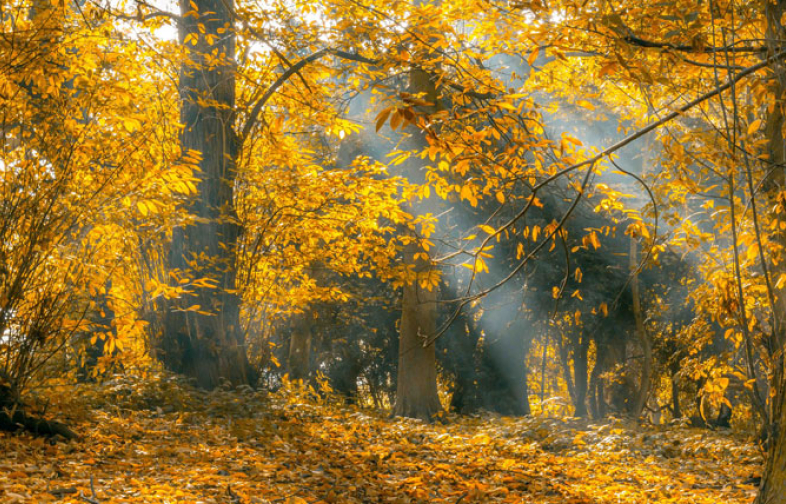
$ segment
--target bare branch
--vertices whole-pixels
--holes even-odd
[[[666,49],[680,52],[709,54],[725,52],[742,53],[762,53],[767,51],[767,46],[759,46],[755,47],[745,46],[705,47],[690,45],[677,45],[669,43],[652,41],[644,39],[630,33],[622,38],[624,41],[637,46],[647,48],[651,48]]]

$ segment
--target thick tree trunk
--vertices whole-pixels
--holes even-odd
[[[428,421],[435,414],[442,410],[437,389],[436,357],[434,343],[424,346],[425,340],[436,333],[436,316],[438,285],[431,286],[431,290],[424,288],[416,280],[405,285],[403,290],[402,313],[400,332],[396,403],[393,409],[393,416],[417,418]],[[414,94],[424,94],[425,101],[436,104],[438,99],[436,85],[429,73],[415,66],[410,73],[410,92]],[[433,270],[434,266],[421,255],[419,259],[415,260],[414,269],[419,279],[435,274]],[[407,166],[407,178],[414,183],[424,183],[425,179],[422,166],[416,161]],[[411,145],[412,150],[421,150],[429,145],[422,131],[413,134]],[[414,240],[404,251],[405,261],[411,261],[416,254],[422,254],[425,250]],[[433,202],[427,199],[418,204],[412,203],[412,213],[433,213]],[[436,112],[436,106],[424,107],[426,113]]]
[[[192,224],[174,230],[169,260],[170,269],[177,277],[191,279],[208,278],[216,287],[191,287],[192,293],[181,298],[170,307],[165,316],[162,350],[162,360],[168,368],[194,378],[199,386],[208,389],[217,387],[223,379],[234,385],[248,383],[252,380],[239,319],[239,298],[235,292],[236,248],[239,231],[234,206],[233,193],[238,145],[233,127],[235,100],[235,41],[231,11],[233,7],[233,0],[181,0],[180,41],[191,53],[182,68],[180,78],[182,134],[182,148],[201,152],[198,193],[187,207],[195,219]],[[218,64],[212,54],[224,58]]]
[[[415,284],[408,284],[404,288],[400,334],[396,400],[393,415],[430,421],[432,417],[442,409],[437,391],[436,358],[434,344],[423,346],[424,338],[433,335],[436,331],[436,304],[437,294],[436,289],[426,290]]]
[[[588,416],[587,407],[588,377],[588,354],[589,346],[588,342],[589,338],[582,333],[580,342],[575,346],[574,357],[574,391],[575,395],[574,400],[574,416],[579,417],[584,417]]]
[[[772,380],[771,385],[774,390],[770,412],[771,425],[767,427],[769,446],[767,459],[756,504],[786,504],[786,364],[783,350],[786,343],[786,335],[783,330],[786,314],[786,288],[776,288],[773,310],[774,329],[770,344],[773,359]],[[779,196],[786,186],[786,178],[783,168],[786,164],[786,146],[783,133],[784,123],[783,94],[786,89],[786,68],[780,61],[772,66],[773,74],[772,96],[774,103],[774,107],[768,116],[765,131],[768,141],[767,148],[768,160],[775,169],[764,187],[769,198],[768,205],[779,205]],[[767,17],[767,43],[771,53],[783,50],[783,41],[786,37],[786,30],[781,22],[786,11],[786,0],[769,1],[762,2]],[[775,279],[784,269],[782,257],[779,266],[773,268],[772,274]],[[777,238],[782,244],[786,242],[786,236],[782,231]],[[786,219],[782,214],[775,217],[782,222]]]
[[[439,341],[447,346],[441,350],[437,348],[437,353],[444,350],[448,356],[448,372],[452,372],[454,380],[454,388],[450,403],[450,410],[464,414],[477,411],[480,406],[478,399],[479,378],[477,354],[479,350],[478,342],[481,336],[480,332],[472,322],[471,317],[466,313],[462,313]],[[454,294],[443,282],[443,292]]]
[[[774,410],[778,412],[774,418],[774,428],[770,434],[772,438],[765,467],[762,478],[759,495],[754,503],[758,504],[786,504],[786,440],[784,434],[786,423],[786,409],[784,389],[784,385],[781,381],[778,394],[775,399]]]
[[[485,335],[480,345],[481,356],[479,364],[478,376],[474,385],[475,394],[478,398],[478,406],[505,415],[523,416],[531,414],[528,396],[526,358],[530,341],[519,328],[491,329],[486,327]],[[490,317],[500,316],[491,310],[486,313]]]
[[[558,340],[561,365],[571,401],[574,406],[574,417],[584,417],[588,416],[587,407],[588,383],[588,361],[589,337],[579,329],[569,330],[567,343],[561,341],[562,337]],[[571,374],[571,356],[573,361]]]

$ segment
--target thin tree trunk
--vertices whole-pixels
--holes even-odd
[[[289,377],[292,380],[307,380],[310,374],[310,364],[313,321],[313,315],[312,310],[308,309],[303,313],[294,314],[291,326],[290,343],[288,359]]]
[[[557,336],[558,351],[563,372],[563,377],[566,383],[569,396],[575,407],[576,395],[573,377],[571,375],[569,356],[569,349],[567,344],[563,341],[565,338],[564,333]],[[576,335],[569,335],[572,337]]]
[[[641,299],[639,279],[636,270],[639,264],[638,253],[638,244],[635,238],[631,237],[630,242],[630,266],[633,276],[631,282],[631,293],[633,300],[633,311],[635,323],[635,331],[642,348],[643,353],[641,365],[640,386],[631,412],[634,417],[638,418],[642,413],[649,397],[652,378],[652,343],[644,323],[644,316],[641,306]]]
[[[672,407],[672,415],[674,419],[681,418],[682,416],[681,408],[679,398],[679,388],[676,373],[672,373],[671,378]]]
[[[604,398],[603,383],[601,375],[604,370],[605,358],[601,352],[601,348],[596,339],[595,341],[596,349],[595,356],[596,354],[595,363],[590,374],[589,385],[589,399],[592,416],[595,420],[606,416],[606,407]]]
[[[588,354],[589,346],[588,341],[589,339],[586,334],[580,334],[580,340],[574,347],[574,389],[575,393],[574,402],[574,416],[579,417],[584,417],[588,416],[587,407],[588,377]]]
[[[529,376],[529,370],[527,366],[527,360],[532,344],[532,338],[523,334],[519,337],[524,338],[524,347],[521,362],[522,371],[521,380],[522,380],[521,387],[521,415],[526,416],[531,416],[531,406],[529,400],[529,386],[528,382]]]
[[[548,348],[548,328],[545,328],[542,335],[542,345],[540,387],[540,401],[541,413],[543,413],[543,406],[545,401],[546,383],[546,375]]]

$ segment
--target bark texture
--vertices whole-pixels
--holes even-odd
[[[197,151],[201,154],[198,193],[189,203],[189,211],[195,217],[192,224],[174,230],[169,258],[170,269],[181,278],[209,278],[216,287],[194,287],[192,295],[186,296],[171,305],[165,316],[162,355],[163,362],[170,369],[195,379],[199,386],[207,389],[216,388],[224,379],[234,385],[250,383],[251,377],[239,317],[240,301],[236,293],[236,249],[239,233],[233,198],[238,142],[233,128],[235,103],[235,41],[232,18],[233,0],[194,0],[181,2],[180,42],[190,50],[190,56],[182,67],[180,76],[181,118],[184,127],[181,140],[183,149]],[[193,11],[192,3],[196,4],[196,15]]]
[[[769,412],[772,421],[768,429],[769,447],[767,459],[756,504],[786,504],[786,377],[783,351],[786,340],[783,330],[784,316],[786,312],[786,291],[776,288],[773,318],[773,335],[770,344],[770,351],[773,355],[773,376],[771,384],[775,392]],[[767,149],[770,161],[775,168],[765,187],[766,193],[776,208],[782,203],[778,196],[785,186],[784,166],[786,166],[786,151],[783,132],[784,118],[782,97],[786,88],[786,69],[781,61],[773,64],[773,99],[777,100],[773,109],[767,118],[765,133],[768,139]],[[782,0],[771,1],[766,0],[762,2],[767,18],[767,43],[771,53],[782,50],[786,34],[781,20],[786,8],[786,1]],[[772,274],[775,279],[784,270],[783,262],[781,258],[780,266],[773,269]],[[786,243],[786,235],[782,232],[778,237],[781,244]],[[782,212],[777,218],[782,221],[786,219]]]
[[[430,421],[434,414],[442,410],[437,389],[436,362],[435,348],[433,344],[424,347],[424,337],[436,333],[436,290],[429,291],[417,285],[410,284],[404,287],[404,291],[400,332],[396,403],[393,411],[394,415]]]
[[[427,421],[442,410],[437,389],[436,358],[434,344],[424,346],[425,339],[436,334],[437,285],[428,290],[424,288],[416,281],[404,286],[400,328],[396,402],[392,412],[394,416],[417,418]],[[419,68],[414,68],[410,73],[410,92],[414,94],[423,93],[426,101],[436,104],[437,100],[436,86],[429,73]],[[407,177],[411,182],[422,183],[425,179],[420,163],[410,163],[407,169]],[[414,262],[414,269],[419,278],[427,277],[435,267],[421,257]],[[414,241],[404,249],[405,260],[411,261],[415,254],[423,252],[422,247]],[[424,133],[419,132],[414,135],[410,148],[414,150],[428,146]],[[432,202],[425,200],[418,204],[413,204],[413,213],[431,213]],[[424,107],[426,113],[435,111],[437,107]]]

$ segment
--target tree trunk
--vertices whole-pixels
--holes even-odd
[[[520,377],[521,381],[519,391],[521,406],[521,416],[527,416],[531,415],[531,406],[529,400],[529,389],[528,380],[529,370],[527,366],[527,358],[532,345],[532,337],[526,335],[522,332],[517,336],[523,339],[523,347],[522,356],[520,364],[521,368],[521,373]]]
[[[393,416],[417,418],[428,421],[435,414],[442,410],[437,389],[436,357],[434,343],[424,346],[425,340],[436,333],[436,316],[438,285],[432,285],[429,289],[421,286],[419,280],[436,273],[430,261],[423,258],[424,248],[414,239],[404,250],[405,261],[411,261],[417,253],[420,259],[414,260],[415,280],[406,284],[403,289],[402,312],[400,332],[396,403],[393,409]],[[431,74],[418,67],[414,67],[410,72],[410,93],[415,94],[424,94],[424,100],[434,105],[422,108],[424,113],[434,113],[437,109],[438,93]],[[426,183],[423,168],[417,156],[416,161],[407,164],[407,177],[411,183]],[[434,201],[427,198],[418,204],[412,203],[412,214],[433,213]],[[428,147],[424,132],[415,132],[409,146],[412,150],[418,151]]]
[[[635,331],[643,352],[641,365],[640,382],[637,395],[632,406],[631,414],[635,418],[640,417],[646,405],[650,392],[652,369],[652,343],[646,329],[644,321],[644,316],[641,306],[641,298],[640,287],[637,269],[639,261],[638,254],[638,244],[635,238],[631,237],[630,242],[630,267],[632,276],[631,283],[631,291],[633,306],[633,312],[635,324]]]
[[[600,357],[596,357],[596,361],[591,373],[589,383],[589,397],[590,411],[594,420],[602,417],[600,405],[599,401],[602,394],[599,390],[600,384],[600,363],[599,361]]]
[[[479,383],[477,355],[479,348],[480,332],[473,323],[468,313],[463,312],[439,341],[447,346],[442,348],[449,357],[447,367],[443,360],[443,369],[447,368],[447,372],[452,372],[454,381],[454,387],[450,403],[450,410],[464,414],[475,412],[479,409],[478,392]],[[451,296],[455,294],[443,283],[443,292],[449,292]],[[437,354],[441,351],[438,347]]]
[[[574,408],[575,406],[574,416],[579,417],[588,417],[587,404],[588,378],[588,362],[589,338],[585,333],[580,335],[581,341],[575,346],[574,355]]]
[[[298,313],[293,316],[291,328],[289,353],[288,358],[289,378],[292,380],[308,380],[310,373],[311,346],[313,323],[313,313],[309,308],[303,313]]]
[[[774,407],[778,414],[774,417],[774,432],[769,433],[772,437],[765,467],[762,477],[759,494],[755,502],[757,504],[786,504],[786,440],[784,436],[786,421],[786,409],[784,389],[784,383],[781,381]]]
[[[531,406],[529,400],[529,396],[528,377],[529,373],[525,361],[522,365],[523,371],[523,380],[521,388],[523,398],[522,403],[522,407],[521,416],[530,416],[532,413]]]
[[[442,409],[439,399],[437,387],[435,344],[424,346],[424,338],[436,333],[436,289],[426,290],[416,283],[404,286],[402,313],[400,332],[396,401],[392,415],[430,421],[432,417]]]
[[[563,377],[565,381],[571,402],[576,403],[576,395],[574,381],[571,374],[569,352],[569,346],[565,343],[565,334],[559,334],[557,340],[560,362],[563,373]],[[571,341],[569,341],[570,345],[574,347],[572,340],[576,335],[571,331],[568,336]]]
[[[786,364],[783,350],[786,339],[783,330],[786,313],[786,289],[776,287],[773,311],[774,328],[770,351],[773,356],[772,382],[773,392],[770,414],[771,424],[767,427],[769,450],[756,504],[786,504]],[[786,161],[786,151],[783,132],[784,117],[782,96],[786,87],[786,69],[782,62],[775,62],[772,67],[774,83],[771,88],[774,107],[768,116],[765,131],[768,141],[767,147],[768,161],[775,169],[764,187],[769,199],[767,204],[779,203],[779,195],[786,185],[783,166]],[[786,9],[786,0],[763,2],[766,15],[767,27],[766,38],[771,53],[782,50],[786,31],[781,21]],[[775,279],[784,269],[782,260],[779,266],[773,268],[772,274]],[[780,231],[776,239],[786,244],[786,235]],[[784,215],[774,216],[783,223]]]
[[[251,376],[239,319],[240,300],[235,292],[236,248],[239,232],[233,198],[238,143],[233,127],[235,100],[235,42],[232,13],[234,0],[182,0],[181,4],[180,41],[190,52],[187,61],[182,65],[180,78],[181,118],[184,127],[181,140],[184,151],[192,150],[200,153],[197,193],[187,207],[194,219],[191,224],[174,230],[169,258],[170,271],[178,278],[192,280],[208,278],[215,286],[190,286],[192,293],[182,297],[171,305],[165,316],[161,359],[168,368],[194,378],[199,386],[208,389],[216,388],[223,379],[234,385],[250,383]],[[225,56],[217,64],[211,53]]]
[[[674,371],[671,376],[671,382],[672,404],[672,415],[674,419],[682,418],[682,414],[681,409],[679,398],[679,384],[677,380],[677,375]]]

